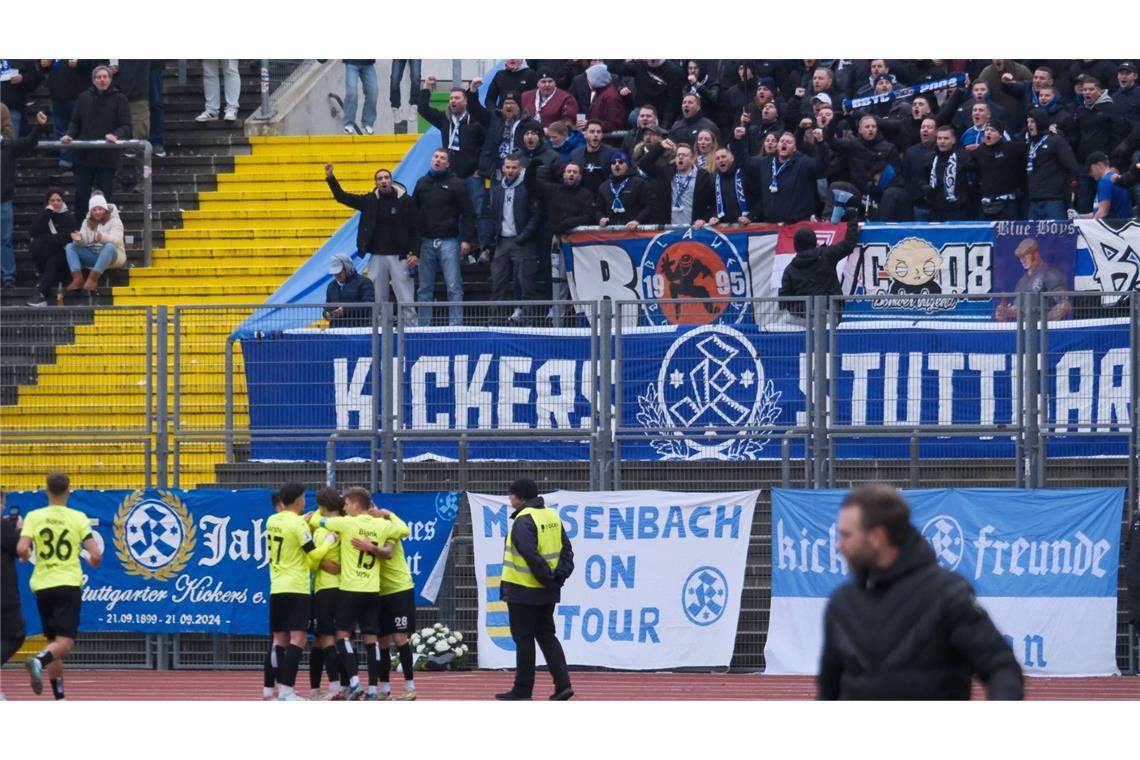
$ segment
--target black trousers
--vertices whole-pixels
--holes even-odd
[[[88,211],[88,204],[92,190],[97,188],[102,190],[105,199],[108,203],[113,202],[115,167],[94,167],[77,164],[74,168],[74,174],[76,186],[75,205],[75,214],[77,222],[82,224]]]
[[[570,687],[570,678],[563,649],[555,633],[554,614],[555,604],[540,605],[512,604],[508,602],[509,624],[512,638],[516,645],[516,673],[513,691],[519,695],[528,696],[532,695],[535,678],[535,646],[536,640],[545,658],[554,682],[555,692]]]
[[[56,285],[61,283],[65,285],[70,281],[70,272],[63,247],[57,244],[38,239],[31,244],[30,249],[41,277],[36,286],[49,302],[54,302]]]

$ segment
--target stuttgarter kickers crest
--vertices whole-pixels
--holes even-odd
[[[928,542],[933,550],[940,565],[949,570],[955,570],[961,562],[964,552],[964,540],[962,530],[957,520],[947,515],[939,515],[929,520],[922,530],[922,535]]]
[[[746,313],[750,294],[748,263],[728,238],[715,230],[690,228],[666,232],[655,237],[645,248],[639,268],[639,281],[644,313],[650,324],[706,324],[718,321],[732,323],[740,322]],[[700,299],[704,302],[684,303],[685,299]],[[672,303],[657,303],[661,300],[680,299]]]
[[[781,413],[778,404],[781,394],[770,380],[765,380],[763,367],[752,343],[739,331],[728,326],[708,325],[687,331],[674,341],[661,364],[657,382],[648,386],[644,395],[640,396],[637,419],[653,438],[651,445],[663,460],[755,460],[769,441],[746,432],[726,433],[725,429],[772,425]],[[672,428],[688,428],[674,433],[656,432]],[[704,434],[692,429],[703,427],[711,429]]]
[[[124,499],[114,518],[114,542],[117,557],[126,573],[165,582],[185,568],[191,557],[196,541],[196,530],[186,507],[178,497],[169,491],[157,491],[159,498],[147,497],[142,490],[132,493]]]

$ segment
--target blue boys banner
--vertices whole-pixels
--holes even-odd
[[[977,489],[936,489],[903,491],[910,505],[912,522],[934,549],[939,564],[966,577],[1028,675],[1061,676],[1116,675],[1117,587],[1124,488],[1061,490]],[[816,674],[822,649],[824,612],[830,595],[848,579],[848,565],[838,549],[836,526],[838,509],[847,491],[772,489],[772,598],[769,631],[765,648],[766,674]]]
[[[736,432],[743,428],[793,428],[807,425],[805,396],[817,379],[806,375],[805,332],[771,332],[752,325],[709,324],[698,327],[629,328],[622,336],[622,362],[616,366],[612,413],[621,438],[621,455],[630,460],[749,460],[779,457],[779,448],[761,433]],[[431,431],[498,430],[591,431],[597,375],[589,329],[519,330],[452,328],[408,331],[404,337],[402,370],[395,388],[401,429]],[[1011,425],[1021,411],[1016,325],[992,325],[987,331],[947,322],[930,322],[918,327],[844,322],[834,343],[837,392],[831,394],[833,420],[836,425]],[[251,432],[314,430],[313,443],[253,441],[254,459],[323,461],[329,431],[371,429],[375,372],[369,331],[363,328],[331,331],[298,330],[271,339],[243,341]],[[1058,432],[1119,431],[1130,417],[1130,352],[1127,320],[1117,319],[1085,324],[1070,320],[1050,327],[1046,372],[1047,422],[1058,424]],[[468,446],[469,459],[582,460],[590,456],[587,442],[472,439]],[[1015,445],[1011,436],[922,438],[921,457],[1014,457]],[[1116,437],[1050,438],[1050,456],[1123,456],[1127,450],[1126,435]],[[908,458],[909,440],[843,436],[836,451],[843,458]],[[456,459],[457,443],[409,438],[402,443],[405,458]],[[340,458],[372,455],[366,441],[337,443]],[[796,441],[791,456],[803,456],[802,445]]]
[[[96,540],[103,548],[103,562],[97,570],[84,563],[85,577],[79,630],[154,633],[203,632],[241,634],[268,634],[269,574],[264,522],[272,513],[270,489],[218,490],[74,491],[68,504],[89,516]],[[453,525],[459,506],[458,492],[410,494],[373,494],[375,503],[396,513],[408,524],[412,535],[404,540],[405,555],[414,578],[418,605],[433,604],[446,565]],[[26,590],[33,566],[20,562],[18,570],[22,592],[22,608],[30,635],[42,630],[33,595]],[[12,492],[7,495],[8,504],[24,515],[47,504],[44,492]],[[309,493],[306,509],[317,509]]]

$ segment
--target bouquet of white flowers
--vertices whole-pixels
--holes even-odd
[[[415,669],[446,669],[450,667],[460,667],[466,663],[469,650],[461,632],[452,630],[440,623],[436,623],[431,627],[427,627],[411,634],[410,642],[416,655]]]

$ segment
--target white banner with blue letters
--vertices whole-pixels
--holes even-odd
[[[545,495],[546,505],[558,511],[574,551],[575,571],[563,588],[553,619],[569,664],[639,670],[687,666],[727,667],[732,657],[740,612],[740,601],[754,509],[760,491],[729,493],[681,493],[656,491],[581,492],[559,491]],[[468,493],[472,522],[476,576],[479,592],[478,651],[481,668],[514,668],[516,647],[510,635],[507,606],[499,595],[504,546],[512,511],[506,497]]]
[[[1117,585],[1124,488],[1059,490],[979,489],[931,489],[903,491],[911,507],[911,521],[930,543],[941,565],[962,574],[973,586],[979,600],[1011,646],[1025,673],[1034,676],[1091,676],[1118,675],[1115,652],[1117,633]],[[768,675],[816,674],[822,649],[824,611],[830,596],[847,578],[847,565],[837,546],[836,518],[846,490],[772,490],[772,595],[769,631],[764,653]]]

